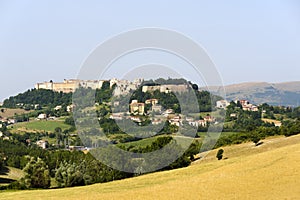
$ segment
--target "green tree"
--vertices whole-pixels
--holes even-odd
[[[223,157],[224,150],[223,149],[219,149],[217,153],[216,158],[219,160],[221,160]]]
[[[58,169],[56,169],[55,178],[56,181],[59,187],[65,187],[80,186],[85,185],[83,169],[82,171],[82,165],[77,165],[74,163],[68,163],[65,161],[61,163]]]
[[[253,131],[250,136],[250,140],[257,146],[258,146],[259,142],[262,138],[260,134],[256,131]]]
[[[41,158],[37,158],[37,160],[33,157],[28,158],[30,159],[29,161],[23,170],[25,174],[25,177],[21,180],[27,188],[43,188],[45,189],[50,187],[50,174],[48,168],[48,167],[45,163]]]
[[[60,146],[63,141],[62,129],[60,127],[56,127],[55,130],[56,138],[57,142],[57,146],[58,144]]]

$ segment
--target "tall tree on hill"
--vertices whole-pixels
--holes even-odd
[[[61,145],[62,141],[63,143],[62,129],[60,127],[56,127],[58,128],[55,128],[56,139],[57,141],[57,145]]]
[[[29,161],[23,170],[25,172],[25,176],[21,181],[22,183],[22,180],[26,188],[43,188],[45,189],[50,187],[50,174],[48,168],[48,167],[45,163],[41,158],[37,158],[37,161],[35,158],[31,157]]]

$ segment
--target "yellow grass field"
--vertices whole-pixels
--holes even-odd
[[[268,119],[264,118],[261,120],[267,123],[281,124],[282,123],[278,120]]]
[[[6,192],[0,193],[0,199],[92,199],[175,199],[261,199],[300,199],[300,135],[287,138],[281,137],[276,137],[265,140],[262,145],[255,147],[253,143],[247,143],[223,148],[226,159],[219,161],[215,158],[216,150],[211,151],[205,158],[194,163],[189,167],[172,171],[160,172],[129,179],[82,187],[52,190],[38,190],[26,191]]]

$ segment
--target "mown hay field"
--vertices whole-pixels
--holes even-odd
[[[218,161],[215,157],[217,149],[212,151],[204,158],[194,163],[189,167],[171,171],[160,172],[123,180],[102,184],[97,184],[83,187],[49,190],[16,191],[0,192],[0,199],[64,199],[171,199],[276,199],[299,199],[300,195],[300,135],[287,138],[281,137],[275,137],[264,141],[263,144],[257,147],[252,143],[224,147],[224,155],[225,159]]]

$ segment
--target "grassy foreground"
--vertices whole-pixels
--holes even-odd
[[[277,137],[265,140],[263,144],[257,147],[250,143],[226,147],[224,149],[224,155],[227,159],[218,162],[215,157],[217,150],[211,151],[205,158],[194,163],[189,167],[176,170],[150,174],[134,178],[102,184],[98,184],[82,187],[52,190],[13,191],[0,193],[0,199],[10,200],[11,199],[299,199],[300,195],[300,191],[299,187],[300,183],[300,135],[287,138]]]

